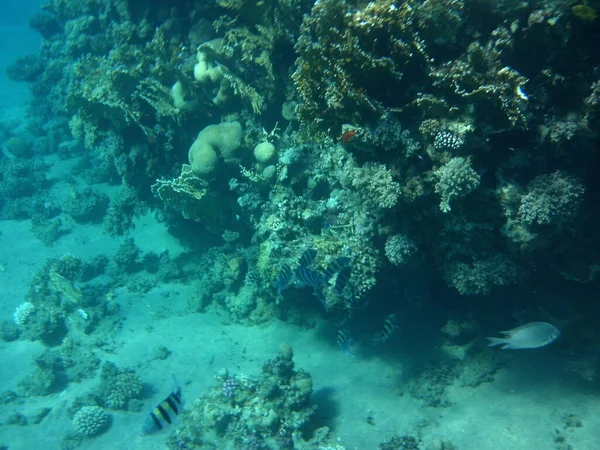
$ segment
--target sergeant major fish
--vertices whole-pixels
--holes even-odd
[[[325,275],[329,280],[334,274],[339,272],[350,265],[350,258],[346,257],[338,257],[330,262],[325,271]]]
[[[317,251],[313,249],[309,248],[303,252],[299,261],[299,265],[304,267],[308,267],[313,264],[315,260],[317,255]]]
[[[395,314],[391,314],[386,317],[380,336],[377,340],[377,342],[385,342],[389,339],[393,332],[399,328],[396,322],[396,318]]]
[[[146,435],[156,433],[172,423],[181,410],[183,405],[182,403],[181,388],[173,374],[173,380],[174,384],[172,392],[161,402],[154,408],[146,419],[142,429],[142,434]]]
[[[278,295],[281,295],[282,291],[288,287],[290,283],[293,276],[293,272],[291,268],[287,265],[283,265],[281,268],[276,284]]]
[[[344,290],[348,284],[351,274],[351,270],[352,270],[350,266],[346,266],[339,271],[337,277],[335,281],[335,290],[340,297],[343,294]]]
[[[348,333],[344,329],[338,328],[336,336],[336,341],[338,345],[343,352],[346,356],[354,358],[356,356],[351,352],[350,347],[352,344],[352,340]]]

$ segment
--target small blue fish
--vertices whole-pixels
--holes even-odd
[[[352,340],[347,332],[343,328],[338,328],[336,336],[336,341],[338,345],[343,352],[346,356],[354,358],[356,356],[351,352],[350,347],[352,344]]]
[[[142,434],[146,435],[156,433],[172,423],[176,416],[180,413],[183,406],[182,399],[182,390],[173,374],[173,379],[174,385],[171,393],[153,409],[146,419],[142,429]]]

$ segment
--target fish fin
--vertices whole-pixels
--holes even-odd
[[[498,345],[510,345],[505,338],[489,337],[485,338],[489,340],[488,347],[492,347]]]

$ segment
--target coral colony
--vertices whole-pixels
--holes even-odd
[[[130,366],[119,361],[121,347],[132,340],[126,320],[147,308],[147,295],[173,283],[192,288],[185,310],[201,329],[204,313],[221,314],[223,337],[229,324],[250,327],[281,323],[294,328],[284,339],[318,329],[316,359],[326,349],[345,361],[341,377],[374,358],[397,365],[404,340],[427,355],[418,367],[407,364],[395,392],[410,394],[427,408],[451,407],[450,385],[473,387],[493,382],[495,373],[526,352],[554,352],[561,369],[590,382],[598,378],[600,333],[597,302],[576,300],[597,298],[600,269],[599,199],[600,73],[598,2],[496,2],[452,0],[263,0],[210,0],[148,3],[138,0],[47,0],[29,22],[42,40],[38,51],[7,64],[6,76],[29,87],[32,96],[25,122],[19,126],[0,120],[0,222],[24,221],[37,245],[53,256],[27,267],[27,293],[8,300],[0,337],[5,341],[37,341],[45,348],[31,357],[30,374],[3,395],[11,424],[69,417],[60,448],[71,449],[110,438],[116,421],[147,422],[155,433],[138,439],[162,439],[170,449],[331,449],[356,448],[335,432],[341,422],[316,412],[312,375],[294,365],[292,348],[284,343],[277,354],[270,348],[252,374],[221,372],[196,399],[188,396],[200,356],[189,361],[176,388],[147,381],[159,369],[169,381],[172,360],[202,351],[173,352],[169,341],[143,351],[149,361]],[[425,425],[378,438],[369,449],[451,449],[459,446],[442,435],[429,434]],[[21,402],[56,396],[62,403],[34,420],[17,410]],[[157,224],[185,249],[175,256],[165,242],[147,234]],[[165,326],[159,311],[143,328],[148,335]],[[505,335],[490,341],[508,350],[485,347],[485,336]],[[11,260],[0,258],[1,277],[10,270]],[[106,244],[106,249],[94,254],[85,249]],[[552,424],[547,436],[564,427]],[[556,448],[558,440],[540,446]]]

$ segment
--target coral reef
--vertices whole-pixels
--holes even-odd
[[[97,396],[101,399],[105,407],[115,409],[139,411],[142,405],[139,399],[141,395],[143,386],[141,381],[133,369],[120,369],[114,364],[106,361],[102,366],[100,384],[98,388]]]
[[[461,198],[477,188],[480,181],[480,177],[471,167],[468,160],[460,157],[456,157],[447,162],[445,165],[435,171],[434,175],[439,179],[435,186],[435,191],[441,196],[440,206],[440,210],[445,213],[451,210],[450,200],[456,198]]]
[[[183,445],[192,445],[221,446],[228,442],[234,442],[239,446],[251,448],[276,449],[297,449],[296,442],[302,442],[311,437],[305,435],[304,431],[310,422],[316,407],[311,403],[312,387],[312,378],[306,371],[294,369],[293,352],[289,344],[282,343],[278,356],[263,365],[262,373],[258,377],[232,376],[224,368],[218,375],[218,384],[208,389],[183,415],[177,432],[168,439],[167,447],[174,449]]]
[[[95,374],[100,364],[95,347],[121,325],[114,291],[122,286],[132,293],[145,293],[164,280],[178,280],[196,288],[187,305],[192,312],[223,308],[231,321],[256,325],[277,317],[308,325],[319,314],[333,325],[353,327],[372,304],[393,314],[411,307],[436,311],[445,361],[407,382],[406,390],[432,408],[450,405],[446,390],[453,382],[466,389],[490,381],[505,361],[477,347],[476,337],[487,323],[501,317],[521,318],[551,309],[552,301],[531,296],[531,286],[562,282],[593,286],[600,273],[600,236],[597,231],[600,120],[599,33],[592,6],[563,2],[527,3],[450,0],[380,0],[349,2],[334,0],[234,0],[184,1],[149,5],[131,0],[47,0],[30,25],[42,35],[39,54],[24,56],[6,68],[9,78],[31,84],[32,99],[26,124],[0,124],[0,220],[29,220],[33,234],[49,246],[78,226],[103,226],[106,235],[119,238],[117,252],[88,261],[68,254],[46,261],[33,277],[26,298],[14,299],[14,316],[2,325],[1,338],[39,340],[51,348],[35,357],[33,372],[19,385],[27,395],[47,395]],[[216,383],[182,415],[181,429],[168,439],[170,448],[233,446],[243,448],[303,448],[313,424],[311,375],[294,368],[291,349],[286,345],[256,378],[220,372]],[[104,362],[95,400],[73,404],[74,425],[81,439],[104,432],[110,423],[104,408],[135,411],[141,407],[142,381],[135,371]],[[148,212],[186,248],[176,259],[161,247],[145,254],[139,246],[146,235],[134,225]],[[567,369],[590,381],[598,376],[598,356],[568,362]],[[397,436],[379,448],[415,448],[424,444],[409,436]],[[568,305],[587,321],[580,328],[598,330],[590,305]],[[312,255],[308,280],[298,276],[306,250]],[[598,336],[579,335],[577,344],[594,349]],[[449,442],[439,440],[427,448],[454,448]],[[155,358],[166,359],[171,350],[158,348]],[[12,415],[9,422],[23,426],[24,417]],[[460,296],[488,297],[474,302]],[[581,349],[571,342],[573,356]]]
[[[244,318],[275,298],[271,287],[281,266],[298,257],[304,247],[317,249],[321,268],[340,255],[351,258],[354,301],[365,301],[381,269],[388,265],[409,268],[434,266],[438,274],[465,295],[481,295],[530,275],[522,260],[541,262],[550,248],[572,248],[581,261],[582,248],[573,248],[573,241],[585,233],[588,249],[600,244],[576,219],[589,213],[586,198],[594,177],[587,171],[597,133],[598,80],[593,71],[592,30],[583,26],[577,33],[563,37],[548,23],[566,24],[573,13],[563,5],[548,5],[532,11],[500,5],[493,14],[485,4],[472,8],[457,0],[397,2],[378,0],[362,5],[329,0],[312,2],[218,0],[188,9],[160,7],[150,15],[126,2],[114,1],[104,16],[86,4],[66,6],[61,1],[50,1],[31,24],[45,39],[40,53],[15,65],[32,86],[41,135],[33,140],[33,153],[76,154],[78,147],[88,150],[79,166],[87,178],[123,184],[121,193],[107,207],[101,197],[74,189],[74,202],[64,210],[78,221],[104,220],[106,231],[115,236],[133,232],[133,217],[159,205],[172,230],[186,228],[186,218],[203,224],[206,230],[223,237],[225,229],[238,235],[221,248],[227,254],[231,243],[242,247],[257,284],[223,290],[217,302]],[[44,193],[43,165],[21,158],[4,162],[7,182],[0,191],[3,218],[32,218],[37,235],[49,244],[68,231],[68,223]],[[590,255],[580,267],[552,259],[551,269],[576,279],[597,263]],[[326,291],[328,308],[350,309],[349,302]],[[567,68],[585,60],[581,85]],[[558,66],[548,48],[556,45],[565,64]]]
[[[110,426],[110,417],[103,408],[96,406],[84,406],[76,413],[73,419],[73,425],[77,433],[85,437],[95,437],[107,431]]]
[[[519,208],[520,219],[527,224],[551,225],[560,226],[575,220],[583,199],[584,189],[582,184],[576,179],[558,171],[551,174],[539,175],[527,185],[527,192],[521,199],[521,204]]]

